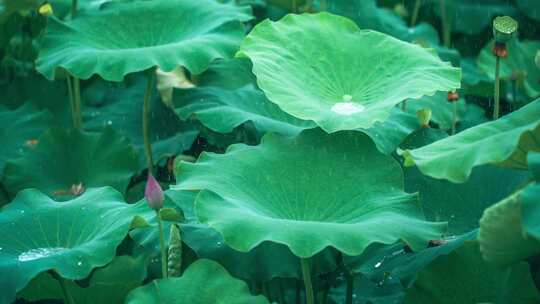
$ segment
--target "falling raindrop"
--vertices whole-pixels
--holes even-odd
[[[374,267],[377,268],[378,268],[382,265],[382,261],[381,261],[377,263],[376,263]]]
[[[78,264],[76,265],[81,266],[82,264],[82,262],[80,261],[76,263]]]

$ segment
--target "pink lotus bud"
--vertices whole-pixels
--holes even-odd
[[[161,209],[163,207],[164,195],[161,187],[157,181],[150,172],[149,172],[145,192],[145,197],[150,208],[157,210]]]

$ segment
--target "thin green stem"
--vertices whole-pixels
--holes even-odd
[[[75,16],[77,11],[78,5],[78,0],[72,0],[71,13],[71,17],[73,20]]]
[[[82,106],[80,88],[80,81],[77,77],[73,77],[73,90],[74,102],[75,116],[74,114],[75,121],[74,125],[76,129],[82,129]]]
[[[279,290],[279,303],[281,304],[285,304],[285,293],[282,279],[280,278],[278,278]]]
[[[453,110],[452,125],[452,133],[450,134],[454,135],[456,133],[457,117],[457,111],[458,107],[457,105],[457,101],[453,102],[452,101],[453,106]]]
[[[161,256],[162,277],[163,278],[167,278],[167,254],[165,242],[164,238],[164,234],[162,221],[160,217],[159,211],[156,211],[156,215],[158,223],[160,244]]]
[[[77,121],[75,104],[73,92],[73,86],[71,76],[67,75],[66,78],[67,85],[71,111],[73,127],[74,125],[75,129],[77,125]]]
[[[446,9],[446,5],[445,0],[440,0],[440,9],[442,28],[443,34],[443,38],[444,46],[448,48],[452,47],[451,46],[451,28],[449,20]]]
[[[296,13],[295,14],[298,12],[298,8],[297,1],[299,0],[292,0],[292,13]]]
[[[354,278],[352,274],[348,271],[346,271],[346,275],[345,273],[347,285],[346,294],[346,304],[352,304],[353,302],[353,294],[354,282]]]
[[[420,8],[421,4],[421,0],[416,0],[415,3],[411,20],[410,26],[413,27],[416,25],[418,18]]]
[[[500,57],[496,56],[495,78],[494,93],[494,104],[493,119],[495,120],[499,118],[500,106]]]
[[[75,303],[67,287],[66,280],[59,275],[55,275],[56,279],[57,279],[62,290],[63,295],[65,300],[65,303],[69,304],[73,304]]]
[[[401,107],[402,111],[406,111],[407,109],[407,100],[403,100],[401,104]]]
[[[144,145],[147,162],[147,167],[150,172],[152,171],[153,165],[152,151],[150,137],[150,127],[149,123],[150,117],[150,104],[154,85],[155,75],[155,69],[153,68],[148,71],[148,76],[146,89],[144,97],[142,121]]]
[[[301,258],[301,265],[304,283],[306,296],[306,303],[309,304],[315,304],[313,288],[311,275],[310,268],[309,259]]]

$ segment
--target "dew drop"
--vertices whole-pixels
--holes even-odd
[[[107,125],[112,125],[113,122],[110,120],[108,120],[107,123]]]
[[[351,102],[338,102],[332,106],[331,110],[336,113],[342,115],[349,116],[356,113],[364,111],[365,107],[357,103]]]
[[[60,247],[56,247],[52,248],[40,248],[32,249],[22,253],[17,257],[20,262],[24,262],[38,259],[54,255],[63,251],[67,249],[66,248]]]

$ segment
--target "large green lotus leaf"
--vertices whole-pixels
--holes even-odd
[[[185,66],[191,73],[198,74],[204,70],[213,59],[231,56],[242,39],[244,32],[243,26],[239,21],[245,21],[251,18],[248,7],[238,7],[231,4],[221,4],[215,1],[205,0],[195,2],[187,0],[157,0],[155,1],[138,1],[127,3],[115,3],[107,5],[98,11],[88,11],[80,14],[73,20],[62,22],[54,18],[50,18],[37,63],[37,69],[49,79],[54,79],[56,69],[62,67],[78,78],[87,79],[95,73],[109,81],[121,81],[126,74],[145,70],[158,65],[163,71],[171,71],[179,66]]]
[[[450,254],[440,256],[427,267],[419,273],[418,278],[412,288],[408,290],[404,304],[440,304],[475,303],[520,304],[540,302],[540,295],[534,285],[527,263],[523,262],[518,263],[508,268],[501,268],[484,261],[481,256],[476,241],[467,241],[463,246]]]
[[[97,270],[91,275],[87,287],[82,287],[72,281],[66,282],[67,289],[77,304],[108,303],[123,303],[126,295],[133,289],[141,285],[146,276],[147,257],[143,255],[141,255],[136,258],[129,256],[117,256],[111,263],[105,267]],[[64,297],[58,281],[52,277],[49,273],[43,272],[32,280],[17,296],[29,301],[35,301],[47,299],[57,299],[62,300]]]
[[[516,0],[516,3],[519,9],[524,13],[531,18],[535,19],[536,21],[540,21],[540,3],[535,0]]]
[[[194,205],[196,192],[188,191],[181,191],[169,190],[165,192],[167,198],[165,206],[175,208],[182,211],[185,217],[185,222],[179,224],[181,228],[183,241],[201,258],[210,259],[218,262],[230,272],[233,276],[247,280],[254,280],[258,282],[265,282],[277,277],[302,278],[299,259],[290,252],[286,246],[269,242],[264,242],[249,252],[240,252],[229,247],[218,232],[207,225],[199,222],[195,215]],[[147,207],[144,201],[140,203],[138,215],[142,216],[152,227],[130,231],[130,235],[136,243],[147,248],[158,254],[159,250],[159,236],[157,232],[157,224],[155,218],[155,212]],[[332,250],[326,250],[314,257],[314,263],[317,264],[319,273],[331,272],[337,268],[337,258]],[[167,241],[169,223],[164,223]]]
[[[528,158],[529,168],[533,175],[537,183],[529,185],[521,194],[522,208],[523,230],[540,241],[540,229],[538,224],[540,221],[540,171],[540,153],[529,153]]]
[[[137,288],[130,293],[126,300],[126,304],[150,304],[154,303],[165,304],[187,303],[200,304],[220,303],[241,304],[261,304],[269,302],[262,296],[255,296],[251,295],[246,283],[231,276],[227,272],[223,267],[215,262],[204,259],[193,262],[181,277],[157,280],[142,287]]]
[[[520,169],[527,169],[526,156],[527,151],[540,151],[540,99],[537,99],[524,107],[495,121],[481,124],[449,137],[417,149],[400,151],[407,161],[415,164],[423,174],[436,178],[447,179],[453,182],[464,182],[469,176],[473,167],[485,164],[495,164]]]
[[[358,255],[371,243],[392,243],[401,239],[417,250],[423,248],[428,240],[440,237],[446,224],[425,222],[418,211],[416,203],[416,195],[403,192],[403,177],[399,166],[391,157],[381,154],[367,135],[359,132],[341,132],[333,136],[316,129],[305,131],[293,139],[271,134],[266,135],[259,146],[232,145],[225,154],[204,153],[195,164],[181,162],[175,189],[202,190],[197,197],[196,212],[199,220],[220,232],[228,245],[237,250],[247,252],[265,240],[287,245],[295,255],[305,258],[310,257],[329,246],[350,255]]]
[[[33,278],[42,272],[53,269],[66,279],[81,279],[87,277],[93,268],[105,265],[114,258],[117,247],[127,234],[133,217],[128,205],[124,203],[121,194],[110,187],[89,189],[82,195],[70,201],[56,202],[37,190],[30,189],[20,192],[12,202],[0,211],[0,228],[4,235],[0,240],[0,284],[2,288],[0,295],[0,303],[10,303],[18,292]]]
[[[234,90],[225,90],[215,87],[196,88],[188,90],[175,90],[173,99],[176,111],[183,120],[194,117],[207,127],[215,132],[226,133],[232,132],[234,128],[239,126],[247,121],[251,121],[259,132],[263,133],[268,132],[294,136],[306,129],[312,128],[316,127],[315,123],[298,119],[284,112],[276,105],[268,100],[262,92],[250,85]]]
[[[138,157],[134,149],[125,138],[121,137],[110,128],[105,128],[102,133],[86,133],[76,130],[50,129],[40,138],[37,146],[25,153],[23,157],[8,161],[6,165],[3,183],[8,191],[12,195],[25,188],[36,188],[54,197],[62,197],[69,196],[72,186],[82,184],[82,188],[95,187],[109,185],[124,193],[129,183],[130,179],[139,169]]]
[[[267,20],[257,25],[245,39],[237,56],[248,56],[253,63],[253,71],[260,87],[271,101],[275,103],[286,112],[301,119],[314,121],[327,132],[369,127],[378,121],[385,121],[394,105],[407,98],[418,98],[426,94],[433,94],[437,91],[447,91],[460,87],[460,71],[443,62],[432,52],[419,46],[400,41],[384,34],[367,30],[361,30],[349,19],[326,13],[319,14],[289,15],[277,22]]]
[[[510,4],[505,1],[495,0],[449,0],[443,2],[445,3],[446,15],[450,22],[450,27],[453,32],[461,33],[471,35],[481,34],[486,28],[491,27],[491,23],[494,17],[501,15],[506,15],[517,16],[517,10]],[[440,0],[430,0],[433,2],[436,14],[440,16]]]
[[[15,110],[11,111],[0,106],[0,136],[0,175],[4,168],[5,162],[18,157],[22,155],[24,151],[33,146],[36,140],[40,137],[43,132],[52,122],[51,115],[46,111],[38,111],[30,104],[25,104]]]
[[[540,41],[520,41],[513,39],[507,43],[508,53],[508,58],[502,59],[500,66],[500,77],[503,79],[509,79],[513,74],[518,76],[518,85],[524,88],[525,93],[532,98],[537,97],[540,93],[540,70],[535,64],[535,59],[536,53],[540,48]],[[493,82],[495,79],[495,73],[496,59],[491,50],[493,46],[493,40],[483,48],[477,60],[479,68],[483,70]]]
[[[416,100],[407,101],[406,106],[406,110],[414,115],[419,109],[431,109],[432,114],[431,121],[437,124],[440,129],[448,130],[452,128],[454,108],[454,104],[447,101],[447,93],[440,92],[432,96],[426,96]],[[483,109],[471,103],[466,103],[464,99],[459,99],[457,102],[457,116],[456,121],[458,124],[463,120],[471,116],[481,118],[484,114]]]
[[[382,246],[378,244],[371,246],[361,255],[357,257],[344,256],[344,263],[350,270],[356,273],[362,273],[370,279],[376,281],[381,281],[391,277],[398,278],[406,288],[416,279],[416,274],[427,266],[439,256],[449,254],[458,248],[466,241],[475,239],[477,234],[477,230],[475,230],[456,237],[444,239],[442,244],[436,246],[430,247],[418,252],[408,252],[401,243],[389,246]]]
[[[129,85],[118,85],[109,83],[99,82],[87,89],[86,100],[94,104],[84,108],[85,129],[92,131],[101,131],[104,127],[111,126],[131,141],[139,152],[139,163],[144,167],[146,160],[144,156],[144,141],[142,133],[142,111],[144,96],[144,89],[145,83],[142,78],[138,77]],[[150,138],[152,145],[153,159],[156,163],[167,157],[179,154],[190,149],[198,134],[198,128],[193,124],[182,122],[173,111],[162,102],[155,91],[150,106]]]

